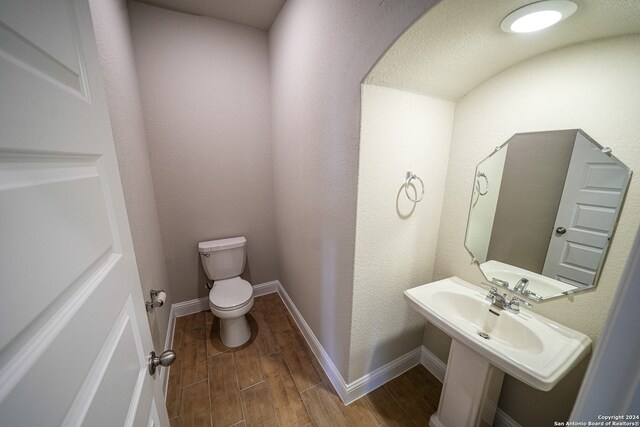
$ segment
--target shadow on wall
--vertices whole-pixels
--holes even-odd
[[[407,184],[406,183],[401,185],[397,193],[396,200],[396,211],[398,215],[401,219],[408,219],[414,212],[416,208],[417,202],[409,200],[406,193],[407,190],[412,197],[417,199],[418,195],[418,191],[413,183]],[[408,186],[410,190],[407,189]]]
[[[524,414],[533,401],[537,407],[546,409],[539,412],[536,417],[535,425],[553,426],[555,422],[566,422],[569,418],[590,361],[592,354],[590,353],[575,367],[549,392],[536,390],[517,380],[507,375],[504,379],[502,392],[497,407],[508,407],[512,412],[514,408],[518,408],[517,413]],[[526,419],[518,420],[523,427],[533,427]],[[528,396],[527,399],[519,399],[519,396]],[[536,397],[531,399],[532,395]]]

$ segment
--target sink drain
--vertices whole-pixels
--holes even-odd
[[[477,334],[484,339],[489,340],[490,338],[490,337],[487,333],[483,332],[478,332]]]

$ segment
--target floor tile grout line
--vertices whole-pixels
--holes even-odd
[[[264,379],[241,390],[239,384],[239,377],[237,368],[235,362],[235,354],[232,359],[234,374],[235,384],[240,395],[241,410],[243,418],[232,426],[241,426],[243,422],[247,425],[246,401],[243,398],[243,392],[264,382],[267,387],[268,397],[275,412],[275,417],[279,426],[283,425],[279,413],[275,411],[276,407],[273,403],[273,397],[267,378],[264,374],[264,368],[260,360],[263,358],[279,355],[283,362],[286,369],[287,374],[293,377],[293,373],[284,359],[282,348],[269,354],[260,355],[256,348],[258,366]],[[182,391],[187,387],[190,387],[206,380],[208,387],[207,393],[209,397],[209,402],[210,422],[213,426],[213,406],[211,400],[212,396],[211,391],[211,384],[213,379],[210,375],[209,369],[212,358],[226,352],[235,353],[232,348],[210,356],[207,353],[206,360],[207,373],[206,378],[192,383],[188,385],[178,387],[180,394],[178,399],[181,409],[183,395]],[[333,393],[328,386],[324,383],[323,376],[318,372],[315,373],[320,377],[320,382],[301,391],[296,388],[296,392],[295,396],[300,399],[307,414],[312,421],[304,427],[313,426],[317,426],[317,420],[313,418],[308,405],[302,398],[302,394],[307,392],[319,386],[324,386],[327,392],[333,395]],[[415,427],[419,425],[416,420],[412,417],[404,406],[398,399],[384,384],[383,389],[390,395],[390,399],[395,404]],[[380,420],[378,426],[385,426],[385,421],[375,409],[372,402],[367,399],[362,399],[365,408],[373,414]],[[290,324],[291,328],[277,333],[270,329],[274,337],[287,333],[292,333],[297,337],[301,332],[296,324]],[[205,326],[205,342],[206,350],[208,353],[209,347],[209,332],[207,327],[211,327],[214,322],[206,323],[207,317],[205,315],[200,317]],[[317,361],[314,354],[309,353],[308,343],[304,342],[304,348],[306,355],[312,363],[310,365],[314,371],[318,371],[313,364],[314,359]],[[279,303],[283,301],[279,294],[275,296],[279,297],[279,302],[274,297],[274,303],[268,306],[272,308],[271,311],[275,313],[276,309],[280,310]],[[182,341],[189,335],[190,338],[192,330],[197,330],[200,322],[195,319],[194,323],[195,328],[190,328],[189,334],[182,332]],[[334,405],[338,405],[338,409],[342,412],[341,402],[333,402]],[[300,371],[298,368],[295,372],[304,374],[306,370]],[[174,418],[182,419],[180,414]],[[264,305],[265,313],[267,305]],[[200,313],[206,313],[207,309]],[[284,308],[288,311],[285,303]],[[184,346],[180,345],[181,349]],[[419,415],[418,413],[413,415]]]
[[[237,369],[235,361],[235,356],[234,352],[230,352],[232,353],[232,359],[234,371],[234,375],[238,392],[240,399],[240,404],[242,415],[242,421],[244,421],[246,427],[247,422],[247,418],[245,408],[245,404],[243,395],[240,386]]]
[[[375,416],[376,415],[380,415],[372,406],[368,400],[369,399],[363,399],[363,403],[368,407],[371,412],[375,414],[375,415],[374,415],[377,419],[382,417]],[[384,426],[384,422],[381,420],[380,420],[377,425],[376,427],[382,427]],[[363,396],[364,397],[367,395]]]
[[[412,422],[415,426],[419,426],[420,424],[415,420],[413,418],[406,410],[402,404],[396,399],[392,392],[385,387],[386,383],[381,386],[382,387],[396,404],[407,416]]]

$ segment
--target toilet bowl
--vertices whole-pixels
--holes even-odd
[[[220,339],[226,347],[237,347],[243,345],[250,339],[251,331],[246,316],[253,306],[254,301],[252,284],[238,276],[244,271],[247,240],[243,237],[232,238],[207,241],[199,243],[199,251],[204,269],[207,275],[213,282],[209,295],[209,306],[214,316],[220,319]]]
[[[253,306],[254,302],[253,292],[253,288],[250,283],[238,277],[228,279],[215,281],[209,295],[209,306],[214,316],[220,318],[220,338],[224,345],[228,347],[237,347],[242,345],[248,341],[251,335],[251,331],[246,316]]]

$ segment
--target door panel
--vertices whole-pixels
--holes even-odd
[[[625,168],[578,132],[576,138],[556,219],[554,229],[561,227],[567,229],[566,233],[553,232],[543,269],[543,275],[580,287],[590,286],[594,284],[597,270],[604,258],[615,224],[617,212],[622,202],[624,193],[629,176]]]
[[[148,425],[152,418],[156,425],[169,425],[160,385],[147,371],[147,354],[153,349],[126,214],[87,0],[3,0],[0,5],[0,188],[0,292],[0,426],[117,425]]]

